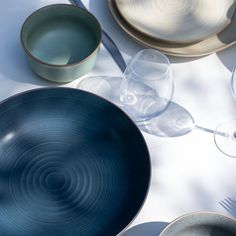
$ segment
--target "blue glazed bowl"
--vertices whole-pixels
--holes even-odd
[[[93,15],[87,11],[76,6],[65,4],[57,4],[44,7],[36,11],[27,18],[22,27],[21,34],[21,42],[29,61],[29,63],[33,71],[41,77],[48,80],[61,83],[70,82],[84,75],[90,71],[94,65],[98,55],[101,38],[101,28],[99,23]]]
[[[138,213],[144,202],[149,188],[151,171],[149,153],[141,132],[127,115],[117,107],[109,102],[95,95],[81,90],[66,88],[48,88],[32,90],[19,94],[8,99],[0,104],[0,123],[5,125],[0,125],[0,172],[1,186],[5,188],[0,193],[0,236],[114,236],[120,233],[134,218]]]

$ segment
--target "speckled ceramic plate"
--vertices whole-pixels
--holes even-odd
[[[159,236],[236,236],[236,221],[233,219],[219,214],[213,213],[201,212],[197,212],[199,213],[194,213],[183,216],[175,220],[167,226]]]
[[[236,14],[234,14],[228,27],[218,34],[207,39],[199,42],[198,43],[184,44],[169,43],[164,41],[158,40],[152,37],[150,37],[138,31],[126,22],[126,21],[121,15],[115,5],[115,0],[108,0],[109,7],[114,18],[123,30],[130,36],[139,43],[146,47],[151,48],[157,49],[165,53],[165,54],[182,57],[195,57],[204,56],[216,52],[220,51],[231,46],[235,44],[236,40]]]
[[[173,0],[169,1],[163,0],[115,0],[117,8],[125,20],[133,27],[137,30],[152,37],[170,42],[187,43],[196,42],[207,38],[223,30],[230,22],[234,12],[235,8],[234,0]]]

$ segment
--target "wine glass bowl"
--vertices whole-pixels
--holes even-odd
[[[214,140],[217,147],[221,152],[230,157],[235,158],[236,158],[236,119],[232,119],[225,122],[220,123],[216,128],[214,134]],[[236,102],[236,65],[232,71],[231,82],[231,92],[234,99]]]
[[[234,99],[236,102],[236,66],[235,66],[232,72],[231,81],[231,91]]]
[[[174,89],[174,85],[171,72],[170,63],[167,57],[159,51],[151,49],[144,49],[136,54],[129,62],[125,71],[123,77],[121,84],[120,93],[120,98],[124,109],[136,122],[148,120],[153,118],[159,115],[168,105],[172,98]]]
[[[221,123],[216,127],[214,135],[214,140],[217,147],[221,152],[230,157],[235,158],[236,158],[236,119],[234,119],[224,122]]]

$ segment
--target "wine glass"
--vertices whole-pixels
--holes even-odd
[[[217,127],[214,134],[214,140],[216,145],[221,152],[230,157],[236,158],[236,119],[232,119],[225,122],[220,123]],[[234,100],[236,101],[236,68],[235,66],[232,72],[231,83],[231,89]]]
[[[194,119],[190,113],[185,109],[179,105],[175,103],[171,102],[171,104],[162,114],[157,117],[153,119],[147,124],[143,123],[142,130],[155,135],[163,137],[173,137],[187,134],[188,133],[195,129],[214,134],[214,140],[217,147],[222,153],[230,157],[236,158],[236,119],[232,119],[221,123],[217,126],[215,130],[200,126],[196,124]],[[232,72],[231,85],[231,89],[234,100],[236,101],[236,66]]]
[[[174,86],[170,65],[169,59],[162,53],[156,50],[150,49],[144,49],[136,54],[129,62],[125,71],[123,77],[120,88],[120,98],[123,108],[131,117],[134,121],[138,122],[142,122],[153,118],[157,116],[166,109],[173,96]]]

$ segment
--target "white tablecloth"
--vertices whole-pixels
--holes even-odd
[[[156,235],[165,224],[160,222],[169,222],[183,214],[195,211],[214,211],[230,215],[219,203],[221,201],[229,197],[234,199],[236,194],[236,159],[232,159],[224,155],[216,148],[212,134],[196,130],[187,135],[175,138],[163,138],[143,133],[150,151],[152,162],[152,178],[150,191],[143,209],[130,227],[123,235],[127,236]],[[197,124],[203,126],[214,129],[221,121],[236,117],[236,102],[234,102],[230,92],[230,83],[231,71],[236,61],[236,46],[222,52],[198,59],[189,59],[171,58],[175,87],[173,100],[187,109],[193,116]],[[19,0],[15,1],[1,0],[0,5],[0,100],[22,91],[38,87],[51,86],[56,85],[39,78],[30,71],[20,43],[20,28],[26,17],[35,10],[46,5],[56,3],[70,3],[65,0]],[[114,21],[109,11],[105,0],[83,0],[91,12],[95,14],[100,21],[103,27],[112,37],[119,47],[127,62],[132,55],[143,48],[125,34]],[[118,76],[122,74],[106,50],[102,47],[98,62],[89,75],[109,75]],[[76,87],[80,80],[61,86]]]

